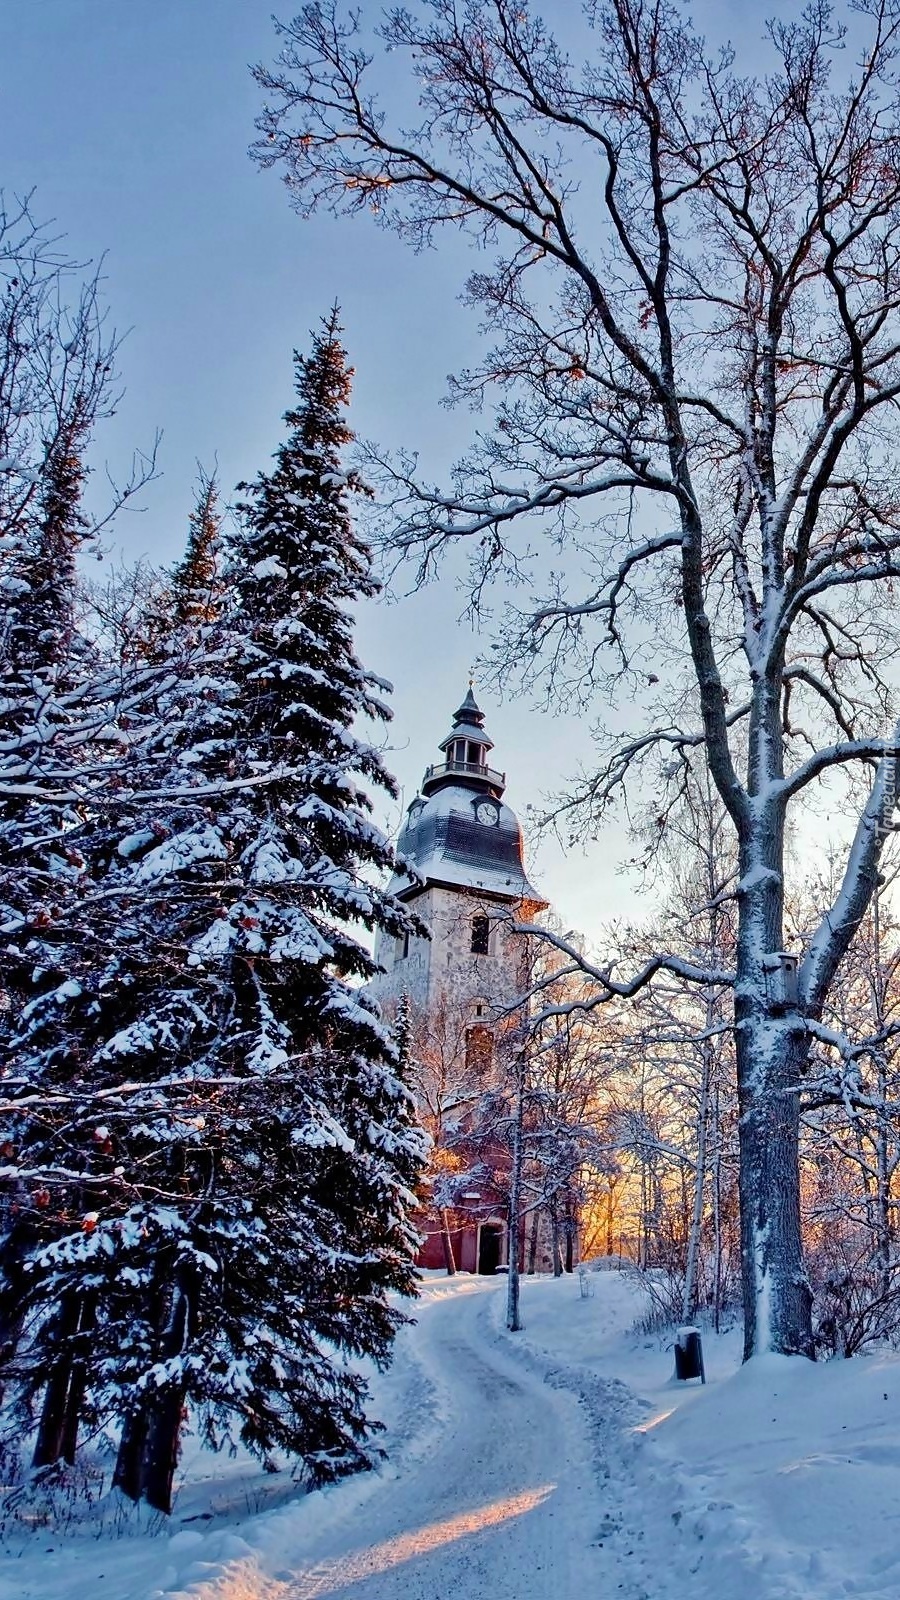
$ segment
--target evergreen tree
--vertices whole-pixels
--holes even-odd
[[[112,785],[126,718],[115,726],[129,696],[120,668],[105,671],[94,645],[78,626],[76,562],[83,545],[153,472],[152,456],[142,460],[130,482],[115,492],[108,517],[90,521],[84,510],[85,455],[99,421],[115,410],[115,336],[107,333],[97,275],[79,284],[83,270],[60,252],[57,238],[32,220],[26,201],[12,217],[0,201],[0,826],[0,925],[4,954],[0,1007],[0,1049],[6,1098],[18,1107],[5,1121],[0,1189],[0,1389],[10,1376],[28,1378],[30,1257],[57,1237],[74,1209],[81,1215],[84,1175],[71,1158],[78,1103],[91,1093],[84,1074],[95,1007],[96,971],[102,968],[102,920],[92,916],[86,844],[94,829],[99,790]],[[42,1306],[43,1366],[32,1392],[43,1390],[37,1449],[38,1461],[73,1452],[83,1373],[74,1355],[89,1339],[90,1297],[79,1291]]]
[[[218,505],[218,487],[215,475],[211,475],[200,468],[197,501],[190,518],[189,537],[185,555],[173,572],[171,586],[174,622],[180,627],[212,621],[220,609],[221,594],[219,586],[222,520]]]
[[[353,651],[351,604],[374,591],[366,547],[352,528],[348,498],[362,487],[341,465],[350,377],[333,313],[306,359],[296,357],[298,401],[272,471],[246,487],[240,525],[227,543],[227,604],[210,622],[188,607],[171,659],[184,664],[158,683],[135,760],[92,848],[109,943],[80,1040],[91,1094],[66,1124],[67,1162],[81,1179],[70,1187],[53,1236],[32,1254],[29,1292],[35,1329],[19,1397],[27,1406],[52,1339],[70,1352],[70,1386],[85,1416],[123,1421],[116,1480],[126,1492],[168,1510],[183,1410],[192,1409],[211,1443],[236,1435],[265,1458],[278,1447],[295,1456],[313,1480],[335,1475],[366,1463],[365,1382],[344,1363],[347,1355],[366,1354],[383,1364],[401,1318],[387,1292],[412,1293],[415,1238],[408,1216],[423,1149],[395,1045],[359,986],[375,969],[353,926],[403,931],[407,915],[373,881],[393,863],[388,843],[372,822],[365,784],[394,792],[379,755],[352,731],[359,714],[385,718],[380,682],[362,669]],[[90,1302],[92,1325],[66,1323],[60,1309]]]
[[[73,906],[81,891],[84,863],[79,843],[86,817],[77,793],[79,766],[86,757],[76,704],[92,667],[92,652],[75,623],[76,558],[90,526],[80,507],[84,475],[82,453],[90,432],[91,412],[82,395],[75,395],[66,420],[48,446],[35,493],[2,550],[2,699],[0,705],[0,908],[0,927],[4,936],[4,1004],[0,1018],[0,1038],[7,1067],[14,1061],[30,1090],[49,1090],[70,1072],[70,1060],[55,1038],[44,1053],[18,1050],[35,1011],[58,1008],[57,996],[74,996],[79,987],[72,977],[83,959],[73,938]],[[23,1273],[26,1254],[43,1235],[52,1196],[41,1175],[5,1186],[0,1207],[0,1362],[4,1367],[16,1352],[23,1325]],[[49,1322],[50,1360],[45,1409],[39,1430],[38,1461],[62,1448],[62,1408],[56,1401],[68,1388],[67,1357],[58,1368],[53,1354],[58,1327],[77,1332],[81,1317],[80,1301],[70,1299]],[[6,1158],[31,1140],[27,1116],[7,1125]],[[42,1147],[56,1121],[47,1105],[38,1123]]]
[[[189,518],[188,539],[183,557],[169,573],[129,574],[143,578],[144,604],[138,606],[138,627],[131,629],[130,648],[137,657],[161,661],[187,646],[194,648],[207,628],[221,616],[224,596],[221,529],[222,523],[217,478],[199,466],[195,504]]]

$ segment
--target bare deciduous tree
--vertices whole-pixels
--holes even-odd
[[[0,704],[0,798],[14,806],[44,803],[79,804],[91,761],[85,753],[90,740],[109,727],[115,705],[127,699],[120,664],[87,673],[87,630],[78,630],[76,568],[83,546],[98,539],[155,474],[156,442],[147,453],[136,452],[125,482],[109,481],[105,507],[84,505],[90,469],[87,458],[98,425],[113,415],[121,397],[115,367],[120,340],[108,325],[100,268],[70,258],[49,227],[34,218],[31,197],[8,201],[0,191],[0,664],[4,686]]]
[[[741,1117],[742,1248],[747,1350],[811,1351],[810,1293],[802,1261],[798,1170],[798,1086],[829,985],[870,899],[897,784],[889,669],[898,656],[892,587],[900,572],[900,325],[900,113],[897,64],[900,22],[889,0],[858,0],[849,37],[826,0],[768,28],[771,71],[744,77],[731,49],[712,55],[671,0],[596,0],[567,52],[522,0],[428,0],[386,10],[369,44],[356,15],[329,0],[307,5],[282,29],[279,65],[256,72],[268,102],[260,120],[260,160],[283,165],[297,210],[370,211],[416,246],[430,243],[444,224],[466,229],[496,257],[469,278],[469,300],[483,308],[494,342],[481,367],[458,379],[458,395],[494,407],[494,420],[443,492],[416,483],[411,463],[394,462],[396,539],[427,570],[452,539],[474,550],[474,583],[511,571],[535,584],[526,537],[539,531],[573,553],[530,606],[509,618],[499,652],[530,680],[592,701],[605,686],[646,714],[629,738],[617,738],[567,803],[575,821],[591,831],[633,782],[677,785],[686,754],[702,746],[738,841],[739,926],[734,997]],[[863,764],[872,775],[838,889],[805,953],[796,1005],[767,992],[766,958],[783,947],[784,829],[817,782]],[[370,87],[382,50],[408,60],[418,108],[393,114]],[[598,973],[599,997],[623,986]],[[651,692],[664,672],[665,698]]]

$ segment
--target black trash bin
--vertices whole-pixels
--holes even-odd
[[[681,1380],[686,1380],[698,1378],[705,1384],[705,1374],[701,1338],[698,1328],[684,1327],[678,1330],[674,1347],[675,1359],[675,1378]]]

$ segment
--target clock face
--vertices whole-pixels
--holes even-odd
[[[498,808],[491,801],[480,801],[475,808],[475,817],[481,824],[497,826],[499,819],[499,815]]]

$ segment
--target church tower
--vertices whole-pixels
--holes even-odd
[[[479,1119],[484,1096],[501,1080],[521,1022],[516,1003],[528,988],[528,940],[512,928],[515,921],[529,922],[548,904],[526,877],[522,836],[516,815],[504,802],[505,774],[488,764],[493,745],[470,686],[447,735],[439,744],[442,760],[426,769],[419,794],[410,803],[397,845],[400,867],[390,886],[427,928],[432,936],[378,937],[374,954],[383,971],[369,990],[392,1013],[403,994],[409,997],[418,1100],[433,1139],[431,1174],[424,1180],[432,1195],[419,1221],[423,1237],[419,1265],[491,1274],[510,1259],[507,1219],[508,1151],[488,1134]]]
[[[523,941],[510,930],[511,919],[529,921],[548,904],[525,876],[521,827],[515,814],[503,801],[506,775],[487,764],[493,745],[470,686],[447,735],[439,744],[443,760],[427,768],[419,792],[410,804],[397,843],[398,856],[422,882],[398,872],[390,887],[430,929],[431,939],[411,936],[396,940],[381,933],[375,948],[376,961],[386,970],[372,985],[372,993],[383,1002],[408,994],[414,1012],[426,1016],[441,1002],[466,1013],[471,1024],[486,1025],[523,991]]]

